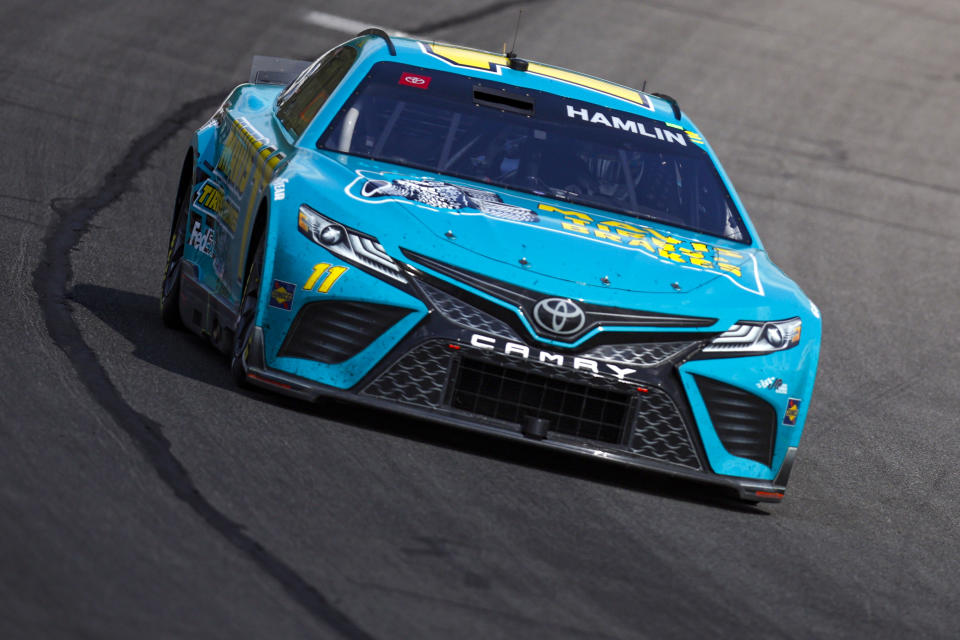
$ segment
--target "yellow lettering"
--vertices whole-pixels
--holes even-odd
[[[660,248],[659,253],[660,257],[666,258],[676,262],[683,263],[687,261],[680,254],[673,251],[674,247],[671,245],[665,245],[664,247]]]
[[[622,238],[618,235],[609,232],[609,229],[605,230],[600,228],[594,230],[594,235],[598,238],[611,240],[617,242],[622,242]]]
[[[728,272],[739,277],[741,276],[741,270],[737,266],[721,262],[717,264],[722,271]]]
[[[739,259],[743,257],[740,253],[722,248],[717,246],[716,251],[721,260],[727,257]]]
[[[693,264],[701,267],[712,268],[712,262],[704,258],[704,253],[697,251],[693,251],[682,247],[678,250]],[[694,243],[695,245],[701,243]]]
[[[627,244],[630,246],[641,246],[651,253],[655,251],[654,247],[651,244],[646,238],[638,238],[630,240]]]
[[[562,228],[568,231],[572,231],[584,234],[588,234],[589,232],[588,228],[585,223],[576,224],[572,224],[568,222],[562,222],[561,224]]]
[[[657,238],[663,243],[674,245],[680,244],[682,241],[675,239],[670,236],[666,236],[656,230],[650,227],[649,232]],[[655,240],[653,241],[656,243],[659,241]]]

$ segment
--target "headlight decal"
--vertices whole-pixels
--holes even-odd
[[[786,320],[770,322],[759,322],[741,321],[733,325],[725,332],[716,337],[703,349],[703,353],[730,355],[741,355],[766,354],[791,348],[799,343],[801,334],[802,322],[798,317]]]
[[[407,280],[403,275],[399,266],[388,254],[376,238],[344,226],[324,216],[306,205],[301,205],[299,209],[298,222],[298,230],[310,240],[346,261],[369,272],[384,276],[400,283],[406,284]]]

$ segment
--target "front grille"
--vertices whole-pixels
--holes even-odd
[[[636,455],[701,470],[700,460],[680,412],[668,393],[652,386],[644,393],[616,381],[535,361],[517,363],[489,353],[463,349],[450,349],[446,341],[435,340],[423,343],[409,351],[364,388],[362,394],[432,409],[448,409],[522,426],[530,417],[549,420],[549,432],[610,445]]]
[[[279,351],[277,356],[302,358],[329,364],[342,363],[357,354],[404,317],[412,313],[411,309],[379,304],[335,300],[309,303],[303,306],[295,318]]]
[[[695,376],[698,387],[703,398],[715,430],[724,447],[730,454],[754,460],[768,466],[771,465],[776,434],[777,418],[775,409],[767,402],[753,394],[736,387],[703,376]]]
[[[640,455],[697,469],[700,468],[698,457],[692,445],[683,420],[677,408],[668,395],[651,389],[649,393],[641,394],[638,399],[637,420],[634,427],[631,448]]]
[[[667,342],[659,343],[615,344],[598,346],[584,353],[580,357],[643,367],[653,367],[661,364],[675,357],[694,344],[693,342]]]
[[[463,358],[457,371],[451,403],[453,408],[517,424],[530,417],[543,418],[550,421],[550,431],[607,443],[621,443],[631,398],[629,394],[548,377],[529,371],[523,371],[472,358]]]
[[[404,403],[434,407],[439,407],[443,399],[443,394],[451,363],[452,352],[440,342],[427,342],[410,351],[396,362],[393,366],[364,389],[363,394]]]
[[[445,292],[419,280],[418,284],[433,307],[452,322],[466,328],[515,341],[520,341],[519,335],[504,322]]]

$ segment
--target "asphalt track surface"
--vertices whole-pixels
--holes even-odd
[[[491,50],[511,39],[516,3],[418,2],[47,2],[4,0],[0,8],[0,168],[0,637],[7,638],[418,638],[955,637],[960,588],[956,454],[960,447],[960,282],[960,158],[959,6],[950,1],[742,0],[720,3],[545,0],[527,3],[518,49],[523,55],[674,95],[713,142],[773,257],[822,308],[825,331],[819,376],[797,465],[784,504],[750,508],[691,484],[339,405],[310,406],[232,387],[226,361],[199,339],[161,328],[158,293],[178,168],[190,131],[247,72],[252,54],[313,58],[346,37],[304,19],[309,10]]]

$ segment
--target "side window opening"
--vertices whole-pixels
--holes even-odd
[[[357,58],[357,50],[350,46],[344,46],[327,54],[299,77],[283,92],[278,100],[277,119],[296,137],[302,135],[319,110],[343,79]]]

